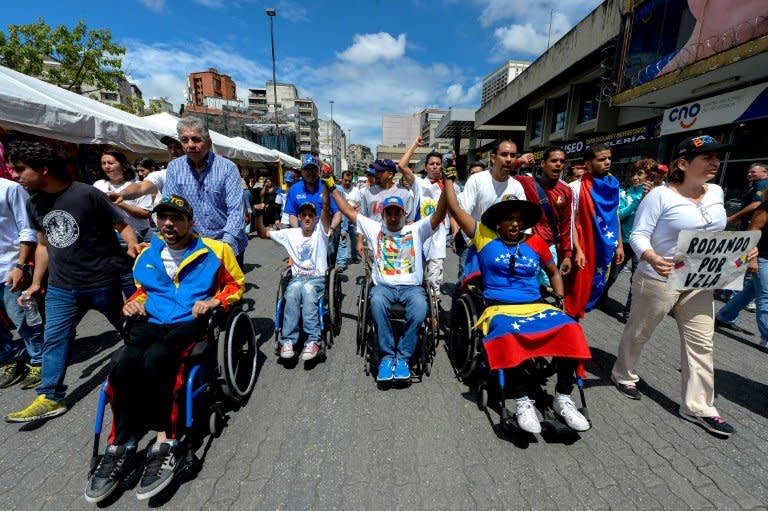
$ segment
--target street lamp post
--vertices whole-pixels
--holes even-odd
[[[333,117],[333,108],[334,100],[330,100],[330,124],[331,146],[331,162],[335,173],[336,169],[336,164],[334,155],[335,153],[335,133]]]
[[[275,51],[274,36],[273,19],[276,15],[276,12],[274,8],[266,8],[265,11],[269,18],[270,22],[271,43],[272,57],[273,79],[274,108],[275,136],[275,149],[279,149],[279,133],[277,97],[276,78],[276,68]]]

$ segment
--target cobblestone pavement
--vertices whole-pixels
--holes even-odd
[[[547,441],[539,437],[514,442],[497,432],[498,412],[481,413],[475,405],[475,396],[455,377],[441,342],[432,376],[405,389],[378,390],[370,377],[366,377],[354,346],[358,264],[346,271],[343,332],[325,362],[307,371],[301,364],[291,370],[275,362],[271,338],[274,291],[283,258],[281,251],[268,241],[252,240],[245,259],[249,264],[247,298],[253,301],[252,320],[267,342],[261,345],[262,363],[254,393],[245,407],[233,413],[222,435],[211,442],[198,477],[149,502],[150,507],[191,510],[202,509],[373,509],[765,509],[768,502],[768,397],[766,355],[756,350],[756,336],[716,334],[717,406],[738,431],[729,440],[717,439],[677,416],[679,344],[674,320],[666,318],[644,351],[641,366],[643,400],[634,402],[622,397],[607,379],[623,325],[606,312],[592,312],[583,323],[595,357],[588,366],[587,397],[594,429],[569,442]],[[109,357],[120,341],[99,315],[90,312],[79,326],[68,377],[70,412],[43,424],[23,426],[8,424],[0,426],[0,509],[85,509],[83,492],[89,461],[98,385],[106,374]],[[12,388],[0,391],[0,410],[3,414],[21,408],[34,398],[34,392]],[[628,274],[621,275],[606,306],[616,314],[626,293]],[[113,509],[134,509],[145,506],[129,491],[108,505]],[[739,325],[757,333],[753,314],[743,312]],[[455,274],[456,262],[452,256],[446,264],[447,281]]]

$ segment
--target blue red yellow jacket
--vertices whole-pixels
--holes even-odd
[[[161,256],[165,243],[161,236],[156,235],[146,249],[142,251],[136,259],[133,269],[137,290],[127,301],[140,300],[144,305],[150,323],[169,324],[193,321],[192,309],[195,302],[217,298],[225,309],[241,298],[244,292],[244,276],[236,261],[235,256],[230,246],[220,241],[202,237],[196,234],[194,240],[187,249],[175,277],[171,279],[166,272]]]

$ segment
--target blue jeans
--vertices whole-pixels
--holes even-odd
[[[306,336],[306,343],[312,342],[321,343],[321,330],[318,304],[325,290],[325,277],[294,277],[290,280],[284,295],[285,301],[281,343],[285,344],[289,343],[293,344],[298,341],[300,331],[299,324],[300,317],[302,323],[301,327]]]
[[[371,315],[376,326],[380,353],[382,359],[392,359],[396,358],[407,361],[412,357],[416,348],[418,328],[425,320],[428,307],[425,289],[419,285],[407,285],[389,286],[380,284],[372,287],[369,298],[371,310]],[[401,303],[405,309],[405,323],[401,338],[395,347],[394,335],[390,318],[390,310],[393,303]]]
[[[336,267],[346,267],[349,259],[355,260],[356,256],[352,251],[356,250],[356,243],[357,237],[355,225],[347,220],[345,217],[341,225],[341,232],[347,234],[347,236],[340,239],[336,262]]]
[[[19,305],[17,300],[22,291],[13,292],[4,284],[0,282],[0,295],[2,299],[0,307],[4,307],[6,313],[19,332],[21,339],[15,339],[11,333],[0,322],[0,362],[20,360],[25,359],[25,352],[29,357],[29,362],[34,365],[40,365],[42,360],[43,332],[43,325],[28,326],[26,322],[24,309]]]
[[[67,387],[63,384],[66,372],[70,345],[74,338],[76,326],[89,309],[93,309],[103,314],[116,330],[120,328],[120,314],[123,302],[119,281],[112,285],[98,288],[69,290],[48,286],[45,308],[46,318],[42,356],[42,384],[36,389],[37,393],[57,401],[63,400]]]
[[[755,273],[747,272],[744,277],[742,290],[734,293],[725,305],[717,312],[716,317],[718,321],[724,322],[730,324],[735,324],[741,310],[753,300],[755,300],[757,293],[758,280]],[[758,265],[761,263],[758,259]]]

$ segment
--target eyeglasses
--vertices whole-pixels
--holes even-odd
[[[700,213],[707,225],[711,225],[713,223],[713,219],[705,207],[701,204],[699,204],[698,207]]]
[[[510,253],[509,266],[509,271],[510,275],[513,275],[515,270],[515,266],[516,258],[519,248],[519,242],[516,246],[514,253]]]

